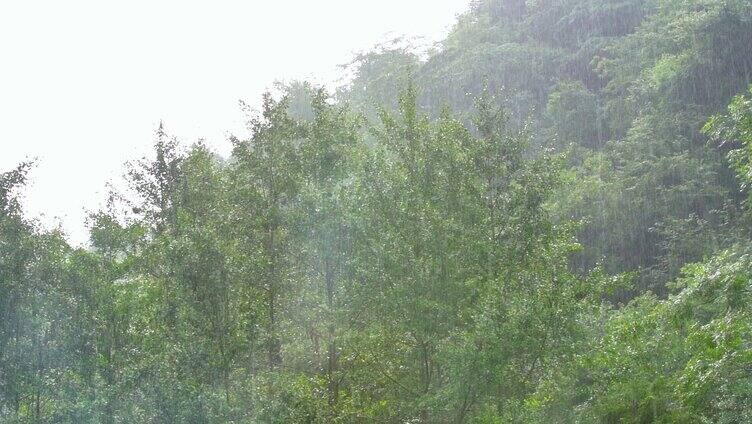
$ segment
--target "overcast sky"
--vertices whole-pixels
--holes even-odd
[[[105,182],[121,177],[124,163],[148,153],[158,121],[163,120],[167,130],[187,144],[201,137],[222,154],[229,152],[228,133],[244,134],[243,116],[237,104],[240,99],[256,105],[261,93],[277,80],[306,79],[328,84],[340,78],[337,65],[348,62],[354,54],[400,34],[438,42],[449,31],[456,15],[467,8],[469,0],[382,0],[170,1],[0,1],[0,171],[6,171],[27,158],[39,159],[24,197],[27,213],[51,227],[60,223],[74,243],[79,244],[87,239],[84,223],[87,209],[97,209],[106,195]]]

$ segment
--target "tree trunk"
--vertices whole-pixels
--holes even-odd
[[[328,383],[328,402],[331,410],[333,411],[338,399],[337,363],[337,356],[335,334],[335,328],[333,312],[334,280],[330,262],[326,260],[325,267],[325,280],[327,300],[327,307],[329,312],[328,335],[328,367],[327,371]]]

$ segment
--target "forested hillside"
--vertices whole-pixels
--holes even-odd
[[[446,39],[425,55],[395,43],[358,56],[351,65],[353,80],[333,93],[306,82],[289,83],[263,98],[261,111],[248,114],[249,137],[232,137],[232,155],[223,158],[204,145],[169,136],[169,122],[156,130],[153,154],[124,166],[128,189],[111,193],[105,209],[90,214],[90,245],[72,248],[60,231],[47,231],[23,212],[19,196],[35,167],[26,163],[0,174],[0,423],[549,423],[752,422],[752,197],[752,0],[478,0],[460,17]]]

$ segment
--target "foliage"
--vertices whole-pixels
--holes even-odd
[[[24,214],[21,195],[31,164],[0,174],[0,421],[9,423],[418,422],[752,422],[752,333],[749,186],[752,180],[752,92],[731,97],[751,82],[752,64],[746,51],[752,39],[752,8],[747,0],[478,0],[460,17],[445,41],[431,51],[419,53],[399,40],[358,56],[350,66],[354,78],[333,96],[310,83],[293,81],[262,97],[261,112],[249,114],[247,138],[232,137],[232,154],[224,159],[200,142],[186,147],[159,125],[152,154],[126,166],[127,190],[111,194],[106,207],[90,215],[90,244],[84,248],[71,248],[59,230],[45,230]]]

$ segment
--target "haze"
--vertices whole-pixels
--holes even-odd
[[[40,218],[45,227],[61,225],[75,245],[86,242],[85,218],[87,209],[97,209],[106,195],[105,183],[121,176],[124,163],[148,152],[158,121],[163,120],[168,131],[187,143],[203,138],[220,153],[229,152],[228,133],[245,134],[243,116],[238,106],[239,98],[256,105],[261,93],[276,80],[307,79],[334,86],[341,77],[337,64],[347,63],[353,55],[393,36],[425,37],[426,42],[438,41],[446,35],[457,14],[467,9],[468,0],[435,0],[360,2],[339,0],[319,2],[295,1],[257,2],[151,2],[141,1],[117,3],[87,1],[65,2],[4,2],[0,7],[0,144],[0,170],[6,171],[25,159],[38,159],[24,196],[28,215]]]

